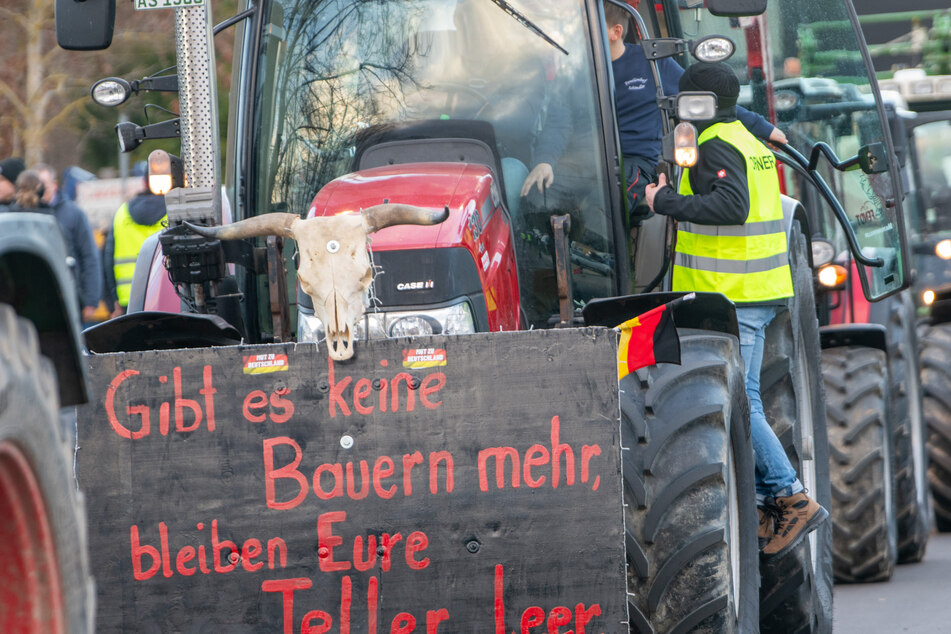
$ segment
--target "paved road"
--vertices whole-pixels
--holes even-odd
[[[890,634],[902,632],[928,634],[951,633],[951,534],[934,534],[929,541],[925,557],[921,563],[898,566],[890,582],[875,584],[836,585],[834,591],[834,634]]]

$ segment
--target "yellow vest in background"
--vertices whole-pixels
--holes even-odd
[[[168,216],[164,216],[156,224],[146,226],[137,224],[132,218],[128,209],[128,203],[124,203],[116,212],[113,221],[114,256],[114,272],[118,302],[122,307],[127,307],[130,297],[132,280],[136,261],[140,250],[145,240],[154,233],[163,229]]]
[[[745,159],[750,205],[747,221],[740,225],[701,225],[689,222],[678,222],[678,227],[672,281],[672,291],[721,292],[735,303],[752,303],[786,298],[793,295],[793,290],[778,178],[773,154],[738,121],[717,123],[704,130],[698,139],[701,153],[703,143],[713,138],[719,138],[737,149]],[[693,195],[689,180],[689,170],[685,168],[678,193]]]

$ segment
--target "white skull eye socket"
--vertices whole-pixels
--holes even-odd
[[[335,240],[331,240],[327,243],[326,247],[329,253],[333,254],[338,252],[340,248],[340,243]]]

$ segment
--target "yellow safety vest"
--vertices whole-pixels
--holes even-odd
[[[152,234],[163,229],[163,224],[168,216],[164,216],[156,224],[146,226],[137,224],[132,218],[128,209],[128,203],[124,203],[116,212],[113,221],[114,256],[114,272],[118,302],[123,307],[128,306],[131,290],[131,286],[136,260],[144,241]]]
[[[753,303],[785,298],[793,295],[793,289],[778,178],[773,154],[738,121],[713,124],[699,136],[699,145],[713,138],[719,138],[737,149],[745,160],[750,203],[749,213],[746,222],[740,225],[701,225],[689,222],[678,222],[678,227],[672,281],[672,291],[697,291],[720,292],[736,303]],[[689,170],[685,168],[678,192],[685,195],[693,195],[689,180]]]

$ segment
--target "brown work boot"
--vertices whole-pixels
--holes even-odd
[[[774,534],[762,552],[763,558],[771,558],[785,554],[795,547],[808,533],[816,528],[824,520],[829,516],[828,511],[808,496],[803,491],[787,497],[775,497],[778,514],[776,518]]]
[[[759,515],[758,536],[758,544],[760,552],[764,549],[774,535],[775,519],[775,506],[767,503],[767,505],[757,507]]]

